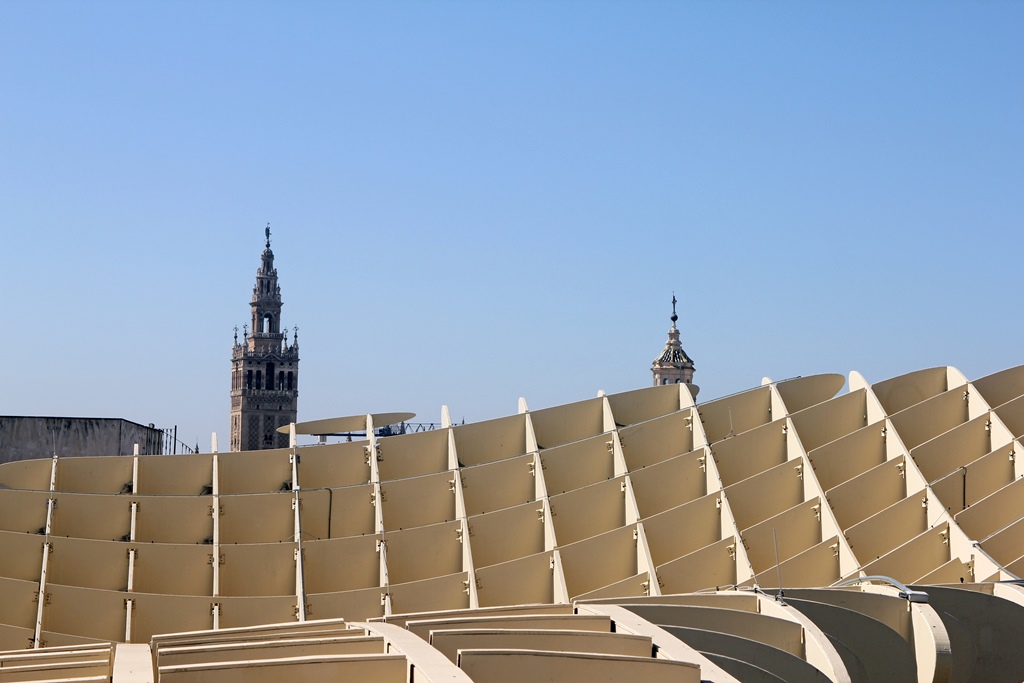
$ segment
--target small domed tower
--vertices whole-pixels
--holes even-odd
[[[653,362],[651,369],[653,376],[653,385],[657,385],[684,383],[691,385],[694,371],[694,364],[683,349],[680,342],[680,333],[676,325],[678,318],[676,311],[677,301],[673,293],[672,304],[671,327],[668,333],[668,339],[662,352]]]

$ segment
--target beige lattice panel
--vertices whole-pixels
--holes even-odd
[[[522,400],[518,415],[394,437],[375,437],[369,415],[366,441],[268,451],[177,456],[98,457],[27,461],[0,465],[0,649],[89,645],[96,642],[148,643],[154,635],[341,618],[357,622],[403,614],[610,599],[624,601],[711,590],[824,588],[852,578],[879,575],[910,584],[973,584],[1014,579],[1024,567],[1024,473],[1016,458],[1024,425],[1024,368],[1015,368],[971,382],[953,367],[927,369],[870,385],[858,373],[795,378],[696,405],[688,384],[654,387],[531,412]],[[475,654],[466,665],[484,679],[508,668],[527,671],[548,661]],[[195,662],[183,658],[174,680],[187,680]],[[440,648],[450,660],[459,635],[455,629]],[[634,641],[608,644],[628,659]],[[588,671],[586,657],[566,664],[566,671]],[[585,654],[589,639],[566,635]]]

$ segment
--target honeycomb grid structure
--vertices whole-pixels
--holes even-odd
[[[0,465],[0,651],[0,681],[19,680],[17,670],[45,670],[47,652],[63,663],[88,660],[98,680],[115,680],[116,653],[144,646],[154,662],[148,680],[230,680],[241,669],[249,679],[346,662],[348,679],[406,680],[416,659],[422,680],[448,661],[469,681],[511,680],[563,665],[576,677],[594,669],[612,680],[758,680],[730,647],[766,648],[793,680],[874,680],[856,647],[839,635],[851,613],[900,635],[900,648],[878,635],[870,647],[894,647],[888,667],[921,680],[983,680],[978,673],[1024,678],[1015,654],[984,658],[996,645],[968,640],[952,623],[973,623],[964,610],[989,614],[1002,639],[1021,635],[1024,594],[1014,583],[1024,566],[1024,470],[1016,457],[1024,431],[1024,365],[971,382],[952,366],[927,369],[870,385],[858,373],[792,378],[696,405],[689,384],[652,387],[532,412],[521,400],[519,414],[477,423],[384,438],[373,436],[374,416],[365,416],[367,440],[269,451],[191,455],[41,459]],[[914,603],[917,592],[928,592],[930,603]]]

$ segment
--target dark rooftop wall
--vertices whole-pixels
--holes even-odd
[[[80,418],[0,416],[0,463],[21,460],[52,457],[54,450],[61,457],[131,455],[134,451],[134,444],[138,443],[140,454],[162,454],[163,434],[160,430],[118,418]]]

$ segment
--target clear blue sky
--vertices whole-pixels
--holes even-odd
[[[447,403],[454,418],[474,421],[514,413],[519,395],[538,408],[648,385],[650,364],[665,342],[672,291],[680,298],[680,327],[704,400],[794,375],[860,370],[871,382],[933,365],[954,365],[973,378],[1024,362],[1020,264],[1024,238],[1024,2],[27,2],[0,2],[0,208],[6,329],[0,414],[107,416],[179,427],[180,437],[208,449],[213,430],[227,446],[231,328],[245,323],[266,222],[271,224],[284,301],[283,325],[301,327],[300,419],[408,409],[433,422]]]

